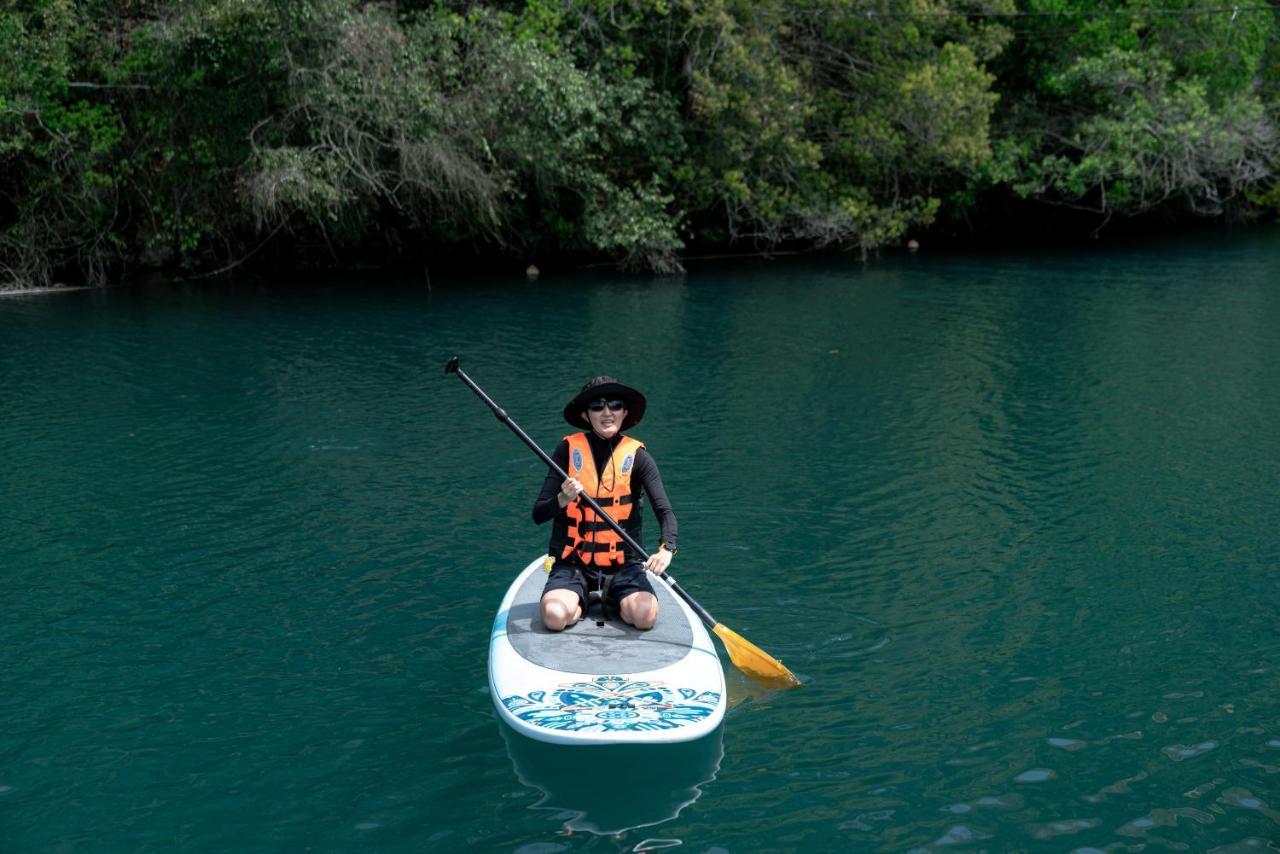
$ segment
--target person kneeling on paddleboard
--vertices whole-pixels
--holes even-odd
[[[654,626],[658,615],[658,602],[646,573],[664,574],[676,551],[677,522],[655,463],[641,442],[622,433],[641,421],[646,407],[645,396],[609,376],[591,378],[563,410],[567,423],[583,430],[563,438],[551,458],[570,477],[562,480],[554,470],[550,470],[532,510],[535,524],[554,520],[548,553],[554,561],[541,598],[541,620],[550,631],[560,631],[583,618],[592,591],[600,591],[606,614],[612,606],[626,623],[644,631]],[[643,498],[647,493],[660,526],[661,546],[645,561],[578,496],[585,491],[638,543],[643,543],[641,525]]]

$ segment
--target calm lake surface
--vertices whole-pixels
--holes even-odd
[[[1275,229],[1086,251],[890,256],[863,267],[853,257],[695,267],[687,277],[651,280],[589,274],[498,282],[205,283],[0,299],[0,846],[4,851],[627,851],[671,847],[700,852],[847,850],[1276,850],[1280,821],[1280,235]],[[679,516],[681,550],[671,571],[719,620],[782,660],[806,682],[800,690],[768,693],[727,668],[731,706],[721,732],[702,754],[522,752],[498,726],[485,683],[489,623],[510,580],[547,542],[528,514],[545,470],[443,365],[451,355],[548,450],[567,432],[558,410],[589,375],[612,372],[649,395],[646,421],[633,431],[655,454]]]

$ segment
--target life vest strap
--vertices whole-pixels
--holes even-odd
[[[595,521],[578,521],[572,524],[579,535],[583,535],[591,533],[602,533],[607,532],[616,535],[609,523],[601,520]],[[624,520],[614,520],[620,522]]]
[[[601,608],[601,619],[608,622],[611,618],[611,614],[608,597],[611,585],[614,579],[613,573],[596,570],[596,575],[601,585],[593,591],[584,570],[575,566],[574,570],[587,595],[587,599],[583,616],[587,617],[592,605],[598,602]]]
[[[615,569],[622,566],[625,561],[625,554],[614,545],[596,542],[597,543],[582,543],[576,548],[571,544],[566,544],[563,548],[560,559],[565,560],[575,559],[582,564],[590,568],[598,570],[606,570]]]
[[[604,553],[615,551],[621,554],[621,550],[617,548],[619,542],[615,540],[611,542],[594,541],[586,541],[578,543],[576,547],[567,547],[581,554],[592,553]]]
[[[602,508],[617,507],[634,504],[635,500],[635,496],[633,492],[628,494],[614,497],[602,496],[595,496],[597,502]],[[582,506],[586,509],[585,505],[585,501]]]

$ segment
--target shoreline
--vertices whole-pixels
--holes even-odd
[[[434,285],[483,280],[519,281],[531,285],[566,276],[612,271],[618,276],[637,280],[669,277],[680,278],[706,265],[751,262],[794,262],[858,256],[857,248],[797,246],[793,244],[764,250],[735,251],[707,246],[704,252],[692,252],[679,259],[687,269],[674,273],[625,272],[615,262],[581,257],[551,255],[534,266],[517,257],[507,264],[455,255],[438,258],[432,265],[414,263],[382,265],[338,263],[323,267],[304,265],[294,268],[245,268],[234,273],[211,276],[168,276],[156,269],[103,285],[61,283],[53,286],[0,288],[0,298],[112,289],[150,283],[209,282],[249,279],[294,285],[299,280],[331,280],[338,277],[385,278],[407,284],[415,282],[430,291]],[[1280,233],[1280,222],[1268,221],[1239,224],[1208,221],[1187,223],[1177,227],[1142,227],[1114,228],[1101,237],[1085,237],[1073,232],[1068,234],[1025,233],[998,235],[991,231],[963,234],[941,230],[913,233],[902,241],[869,250],[858,262],[871,265],[893,258],[924,258],[951,255],[1118,251],[1139,247],[1154,248],[1170,240],[1220,239],[1224,234],[1239,238]]]
[[[0,290],[0,298],[21,296],[40,295],[56,293],[102,289],[98,287],[89,285],[61,285],[59,286],[7,289]]]

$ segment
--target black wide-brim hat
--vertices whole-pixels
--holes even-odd
[[[621,383],[611,376],[599,376],[588,381],[581,390],[564,408],[564,419],[571,425],[589,431],[593,428],[583,414],[589,402],[602,398],[623,400],[628,414],[619,429],[626,430],[640,422],[644,415],[646,407],[646,398],[637,390]]]

